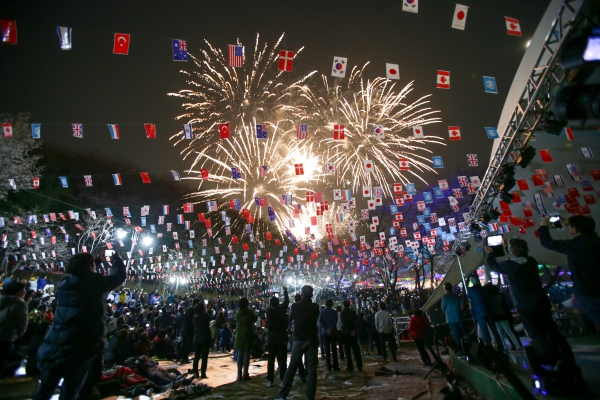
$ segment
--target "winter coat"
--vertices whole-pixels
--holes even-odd
[[[5,295],[0,298],[0,342],[13,342],[24,334],[28,325],[28,310],[27,305],[22,297]]]
[[[193,342],[194,344],[203,343],[207,343],[211,341],[211,333],[209,325],[210,318],[206,312],[202,312],[195,315],[193,321],[195,330],[194,335]]]
[[[456,293],[452,292],[448,292],[441,298],[441,308],[445,315],[447,323],[457,323],[462,321],[461,310],[460,312],[461,303],[461,299]]]
[[[247,351],[251,350],[253,341],[253,324],[259,317],[251,310],[246,308],[244,309],[238,309],[236,313],[236,320],[237,324],[234,345],[235,350]]]
[[[408,329],[413,339],[425,339],[429,328],[429,324],[426,318],[422,316],[413,316],[410,321]]]
[[[105,299],[106,293],[122,284],[126,278],[125,265],[120,257],[112,257],[112,274],[107,276],[89,271],[79,275],[70,275],[62,279],[57,286],[57,307],[54,320],[38,353],[38,359],[40,363],[51,362],[56,359],[97,353],[103,350],[106,342],[104,338],[106,331],[105,317],[106,309]]]
[[[266,325],[268,332],[268,339],[281,339],[287,337],[286,331],[288,324],[288,318],[286,314],[287,309],[289,304],[289,297],[287,291],[284,291],[284,299],[283,303],[278,305],[274,307],[272,305],[267,311]]]

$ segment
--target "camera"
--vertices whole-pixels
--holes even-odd
[[[562,228],[562,225],[560,221],[561,220],[560,216],[550,216],[549,221],[550,222],[550,226],[548,226],[552,229],[558,228]]]

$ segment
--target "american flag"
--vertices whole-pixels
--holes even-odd
[[[296,127],[297,135],[297,139],[299,140],[303,139],[307,139],[307,125],[305,124],[297,124]]]
[[[230,45],[228,46],[229,54],[229,66],[236,67],[242,67],[243,65],[243,46],[237,45]]]
[[[79,138],[83,138],[83,133],[82,124],[78,123],[73,123],[72,125],[73,135],[74,137]]]
[[[544,182],[544,185],[543,190],[548,196],[549,197],[554,197],[553,189],[551,183],[549,182]]]
[[[92,185],[92,176],[90,175],[84,175],[85,185],[91,187]]]
[[[468,165],[471,166],[478,166],[478,162],[477,155],[475,154],[467,154],[468,161]]]

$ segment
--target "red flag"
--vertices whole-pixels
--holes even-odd
[[[529,190],[529,187],[527,181],[524,179],[520,179],[522,180],[517,180],[517,184],[518,184],[520,190],[524,191]]]
[[[2,42],[9,44],[17,44],[17,29],[15,20],[0,20],[0,26],[2,34]]]
[[[450,72],[446,71],[438,70],[437,73],[437,83],[436,87],[439,88],[446,89],[450,89]]]
[[[128,55],[130,40],[130,34],[115,33],[114,38],[114,42],[113,53],[116,54]]]
[[[201,178],[204,180],[207,180],[209,176],[209,172],[208,169],[200,169]]]
[[[39,189],[40,182],[40,178],[33,178],[33,188],[35,189]]]
[[[304,171],[303,164],[301,163],[297,163],[299,164],[294,164],[295,170],[295,174],[298,175],[304,175]]]
[[[228,123],[224,124],[219,124],[219,128],[220,136],[221,139],[229,139],[230,137],[230,124]]]
[[[343,140],[345,137],[344,125],[334,125],[334,134],[333,139],[336,140]]]
[[[204,222],[205,220],[205,214],[203,213],[198,213],[198,218],[199,222]]]
[[[449,126],[448,128],[449,136],[449,140],[453,141],[460,140],[461,140],[461,136],[460,129],[458,126]]]
[[[146,131],[147,139],[155,139],[156,137],[156,131],[155,124],[148,123],[144,125]]]
[[[293,66],[294,52],[292,51],[280,50],[279,60],[278,65],[278,69],[281,71],[291,72]]]
[[[549,150],[539,150],[539,153],[541,157],[543,162],[553,162],[553,159],[551,155],[550,154]]]
[[[142,182],[145,184],[150,184],[151,182],[150,177],[148,172],[142,172],[140,173],[142,180]]]
[[[512,18],[506,17],[505,17],[507,32],[509,35],[518,36],[522,36],[520,25],[518,20]]]
[[[400,170],[409,170],[409,162],[407,158],[400,158],[399,161]]]

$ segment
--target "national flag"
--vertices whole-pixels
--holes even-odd
[[[144,125],[147,137],[147,139],[155,139],[156,137],[156,129],[155,124],[149,123],[145,123]]]
[[[498,139],[499,137],[499,135],[496,128],[494,127],[485,127],[486,133],[488,138],[491,139]]]
[[[172,39],[173,61],[182,61],[187,62],[188,60],[188,55],[187,44],[186,40],[180,39]]]
[[[362,189],[363,198],[371,198],[372,195],[371,186],[363,186]]]
[[[386,75],[387,79],[392,79],[396,80],[400,79],[399,66],[398,64],[394,64],[386,63]]]
[[[563,175],[557,174],[555,175],[553,175],[553,179],[556,185],[559,186],[564,186],[565,184],[564,180],[562,176]]]
[[[383,125],[378,124],[374,124],[373,126],[374,134],[376,138],[382,139],[385,137],[385,133]]]
[[[326,166],[326,171],[324,171],[328,174],[334,174],[335,172],[335,167],[334,163],[330,162],[328,162]]]
[[[151,182],[150,177],[148,172],[142,172],[140,173],[142,181],[145,184],[150,184]]]
[[[343,189],[341,193],[343,201],[351,201],[352,199],[351,190],[349,189]]]
[[[463,197],[462,190],[459,188],[454,188],[456,189],[452,189],[453,193],[453,196],[456,198],[461,198]],[[467,185],[468,187],[468,184]]]
[[[163,215],[168,215],[170,211],[170,206],[168,205],[163,205]]]
[[[563,131],[564,131],[565,135],[565,136],[569,141],[573,141],[575,140],[573,130],[569,127],[565,127]]]
[[[434,156],[432,157],[433,167],[436,168],[444,168],[444,166],[442,156]]]
[[[408,171],[409,169],[409,162],[408,158],[400,158],[399,160],[399,164],[400,170],[404,170]]]
[[[298,140],[307,139],[307,124],[297,124],[296,126],[297,138]]]
[[[230,137],[230,125],[229,123],[225,123],[223,124],[219,124],[219,127],[220,139],[229,139]]]
[[[228,45],[228,62],[229,66],[234,67],[242,67],[244,59],[244,47],[240,45]]]
[[[177,222],[178,224],[182,224],[186,221],[184,221],[184,217],[183,214],[178,214],[177,217]]]
[[[122,185],[122,180],[120,174],[121,173],[116,173],[118,174],[112,174],[112,175],[114,182],[115,185]]]
[[[479,177],[477,176],[471,176],[470,179],[471,183],[473,186],[474,187],[479,187],[481,186],[481,182]]]
[[[381,199],[383,196],[383,192],[382,187],[373,187],[373,198],[376,199]]]
[[[394,182],[393,187],[394,194],[403,194],[403,189],[402,191],[403,184],[401,183],[395,183]]]
[[[460,128],[457,126],[449,126],[448,129],[449,135],[449,139],[450,141],[454,141],[461,140],[461,135]]]
[[[422,126],[413,126],[413,134],[414,138],[424,138],[424,132]]]
[[[363,162],[364,172],[367,173],[373,172],[374,168],[373,166],[373,162],[370,160],[366,160]]]
[[[496,82],[494,77],[490,77],[484,76],[483,75],[484,89],[486,93],[498,94],[498,91]]]
[[[3,133],[4,138],[11,138],[13,135],[13,128],[11,123],[2,123],[2,127]]]
[[[32,136],[33,139],[40,139],[41,137],[41,124],[31,124]]]
[[[92,181],[92,176],[90,175],[84,175],[85,186],[89,187],[93,186]]]
[[[444,190],[448,190],[449,188],[449,186],[447,180],[438,180],[438,185],[440,189]]]
[[[267,139],[267,128],[266,124],[256,124],[256,135],[257,139]]]
[[[130,34],[115,33],[114,38],[113,54],[129,55],[128,54],[130,42]]]
[[[305,200],[307,203],[310,202],[314,202],[315,198],[315,192],[309,191],[305,193],[307,194],[306,195]]]
[[[409,12],[412,13],[418,13],[418,0],[404,0],[403,3],[403,11]]]
[[[32,184],[34,189],[39,189],[40,182],[40,178],[33,178],[32,180]]]
[[[182,129],[184,134],[183,139],[185,139],[189,140],[193,139],[193,133],[192,124],[190,123],[185,123],[183,124],[182,125]]]
[[[304,171],[303,164],[301,163],[296,163],[298,164],[294,164],[295,171],[295,175],[304,175]]]
[[[78,123],[73,123],[72,125],[73,135],[74,137],[79,138],[83,138],[83,131],[82,124]]]
[[[336,140],[341,140],[345,139],[345,136],[344,125],[334,125],[334,130],[333,139]]]
[[[468,195],[469,194],[475,194],[476,192],[476,190],[474,186],[470,183],[467,186]]]
[[[468,161],[468,165],[471,166],[478,166],[478,159],[476,154],[467,154]]]
[[[459,4],[456,4],[455,9],[454,15],[451,27],[456,29],[463,30],[465,29],[467,15],[468,9],[470,7]]]
[[[581,169],[582,168],[577,165],[573,164],[564,164],[565,168],[573,180],[580,181],[580,179],[582,175],[583,174]]]
[[[232,167],[231,169],[232,175],[232,179],[241,179],[241,171],[239,167]]]
[[[172,176],[174,181],[180,181],[181,179],[179,172],[176,170],[170,170],[170,172]]]
[[[437,82],[436,86],[437,88],[446,89],[450,89],[450,72],[448,71],[438,70],[437,73]]]
[[[108,127],[110,135],[112,139],[119,139],[120,137],[120,133],[119,131],[118,124],[108,124]]]
[[[509,35],[518,36],[522,36],[522,34],[520,26],[519,21],[515,19],[507,17],[505,17],[507,32]]]
[[[337,77],[344,78],[346,73],[347,58],[334,56],[332,68],[332,76]]]
[[[594,157],[592,151],[590,147],[581,147],[580,150],[584,158],[592,158]]]
[[[194,204],[189,202],[183,204],[183,212],[186,213],[190,213],[194,212]]]
[[[269,176],[268,175],[268,166],[264,165],[259,168],[259,172],[260,176],[265,177]]]
[[[2,35],[2,43],[13,44],[17,44],[17,28],[15,20],[0,20],[0,27]]]
[[[293,51],[281,50],[280,49],[278,64],[278,70],[287,72],[291,72],[293,67],[294,53]]]
[[[66,176],[59,176],[59,179],[63,188],[68,188],[68,180]]]

